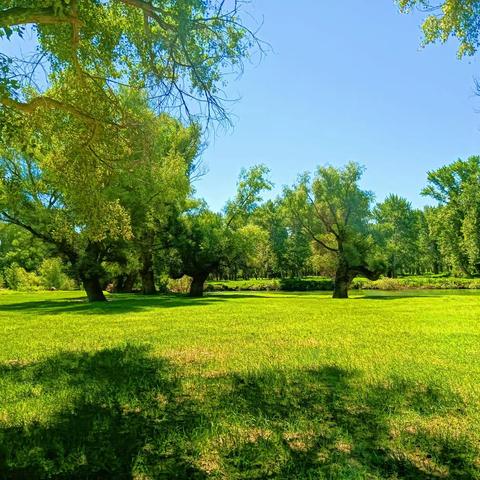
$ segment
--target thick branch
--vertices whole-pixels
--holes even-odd
[[[40,108],[53,109],[60,109],[78,118],[80,118],[90,123],[97,123],[101,121],[69,104],[57,100],[50,97],[42,96],[34,98],[28,102],[21,102],[4,95],[0,97],[0,103],[6,106],[21,112],[31,114]],[[107,123],[116,126],[120,126],[113,122],[106,122],[102,120],[103,123]]]
[[[377,271],[370,270],[370,269],[364,266],[354,266],[356,267],[351,267],[351,271],[364,276],[368,279],[371,280],[378,280],[381,274],[381,272]]]
[[[78,18],[68,15],[60,15],[56,14],[53,7],[45,8],[23,7],[14,7],[4,10],[0,10],[0,28],[9,27],[27,24],[42,24],[46,25],[70,23],[79,23]]]

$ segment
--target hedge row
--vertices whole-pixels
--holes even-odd
[[[480,278],[473,279],[453,277],[427,277],[413,276],[393,279],[384,277],[378,280],[374,281],[359,277],[352,282],[351,289],[374,290],[392,290],[415,289],[480,289]],[[328,278],[320,278],[290,279],[285,279],[241,280],[218,282],[208,282],[206,289],[208,291],[329,291],[333,290],[333,280]]]

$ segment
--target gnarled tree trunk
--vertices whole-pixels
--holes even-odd
[[[380,271],[374,271],[362,265],[358,266],[350,266],[347,260],[340,258],[335,277],[333,298],[348,298],[348,291],[352,281],[358,275],[362,275],[371,280],[377,280],[380,275]]]
[[[202,297],[204,292],[204,285],[206,280],[208,276],[208,273],[202,272],[198,273],[197,273],[192,276],[192,282],[190,286],[190,290],[189,295],[192,297]]]
[[[89,277],[82,276],[82,283],[86,293],[89,302],[103,302],[107,301],[102,289],[101,286],[100,280],[98,276],[87,276]]]

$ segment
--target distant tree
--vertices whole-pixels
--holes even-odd
[[[210,274],[217,269],[226,258],[229,245],[232,243],[222,215],[209,211],[205,204],[201,204],[200,206],[189,211],[182,218],[183,231],[181,237],[177,238],[174,259],[170,273],[175,279],[187,274],[191,277],[190,296],[203,296],[204,284]]]
[[[399,272],[414,268],[416,251],[417,233],[417,217],[410,203],[406,199],[393,194],[391,194],[382,202],[377,204],[373,211],[373,215],[376,222],[376,227],[377,239],[382,248],[385,257],[387,269],[387,275],[395,278]]]
[[[356,163],[349,163],[342,170],[330,166],[318,168],[314,177],[304,175],[293,189],[286,188],[284,192],[286,204],[292,218],[301,225],[303,229],[322,249],[335,255],[336,259],[334,298],[348,298],[348,289],[353,279],[358,275],[363,275],[369,278],[377,278],[380,272],[375,255],[375,246],[370,227],[372,194],[367,191],[361,190],[358,184],[364,170]]]
[[[428,173],[428,184],[422,193],[435,199],[439,205],[434,213],[436,222],[438,226],[437,236],[441,251],[454,268],[469,276],[480,273],[480,181],[480,157],[474,156],[464,160],[459,160],[437,170]]]
[[[233,257],[232,262],[236,261],[243,274],[249,277],[253,276],[256,278],[264,278],[269,276],[273,269],[275,264],[275,258],[268,232],[261,227],[252,223],[249,223],[238,229],[235,236],[237,243],[236,247],[232,249]]]
[[[233,200],[227,203],[223,214],[212,213],[203,202],[185,214],[181,219],[181,233],[175,241],[176,245],[172,261],[171,275],[178,277],[184,274],[192,277],[190,296],[202,296],[205,282],[209,275],[222,266],[238,263],[241,258],[243,262],[251,249],[252,243],[244,241],[245,237],[240,230],[245,226],[247,220],[260,200],[260,191],[271,188],[271,183],[267,178],[268,170],[263,164],[247,170],[242,170],[239,177],[236,195]]]
[[[437,223],[436,213],[438,209],[437,207],[426,207],[422,210],[416,210],[418,235],[417,240],[418,263],[422,272],[431,272],[435,274],[439,274],[445,269],[446,265],[445,259],[442,254],[439,242],[439,232],[443,229],[441,225]]]
[[[250,221],[259,226],[268,233],[268,236],[271,252],[273,256],[270,275],[274,276],[284,276],[286,272],[285,254],[286,256],[288,233],[287,220],[283,211],[281,198],[274,200],[269,200],[258,206],[252,213]]]

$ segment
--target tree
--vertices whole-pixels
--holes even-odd
[[[185,274],[192,277],[190,296],[202,296],[205,282],[208,276],[223,265],[231,265],[247,255],[243,247],[251,245],[242,241],[240,229],[244,226],[260,199],[260,191],[271,188],[272,184],[266,177],[269,171],[265,166],[261,165],[241,171],[237,185],[237,192],[235,198],[226,205],[223,214],[218,214],[210,211],[204,202],[198,203],[181,218],[182,232],[176,240],[175,252],[170,273],[177,278]]]
[[[442,272],[446,265],[445,259],[441,251],[438,234],[442,227],[437,221],[437,215],[438,207],[426,207],[422,210],[417,210],[417,226],[418,236],[417,241],[418,249],[418,261],[422,272],[432,272],[435,274]]]
[[[464,160],[458,160],[437,170],[428,173],[428,184],[422,193],[435,199],[439,205],[435,212],[435,221],[438,226],[437,236],[442,253],[455,269],[469,276],[480,273],[480,185],[479,181],[480,175],[480,157],[474,156]]]
[[[188,193],[188,180],[184,158],[172,147],[173,137],[163,138],[173,133],[184,132],[178,122],[150,116],[134,102],[132,107],[130,96],[122,97],[122,108],[132,127],[126,131],[107,128],[106,123],[98,124],[93,130],[86,128],[82,119],[71,117],[62,110],[38,110],[28,118],[13,111],[9,112],[16,125],[15,129],[6,129],[0,144],[0,215],[3,221],[19,226],[53,247],[74,266],[90,301],[106,301],[102,289],[102,280],[106,273],[105,262],[124,263],[127,259],[126,248],[133,238],[133,230],[138,234],[148,231],[149,225],[142,228],[138,226],[142,215],[148,215],[148,206],[158,207],[161,202],[172,202]],[[103,110],[107,119],[111,112],[106,104],[98,103],[96,113]],[[155,219],[160,219],[163,209],[155,213]],[[147,125],[139,121],[147,115]],[[153,194],[157,197],[154,203],[148,196]],[[161,145],[168,146],[163,151]]]
[[[6,223],[0,223],[0,270],[2,272],[12,264],[18,265],[28,271],[34,271],[38,269],[44,258],[48,257],[51,253],[48,247],[40,240],[36,238],[22,228]]]
[[[154,253],[159,248],[167,248],[172,243],[170,238],[173,222],[185,209],[187,197],[190,192],[190,176],[195,169],[195,160],[199,152],[200,140],[200,129],[196,123],[185,128],[179,121],[165,114],[155,115],[147,106],[145,97],[128,91],[127,98],[130,107],[135,111],[137,118],[135,128],[130,136],[131,154],[130,162],[132,167],[128,174],[118,178],[120,203],[129,213],[132,232],[132,243],[140,265],[139,271],[144,295],[156,293],[154,273]]]
[[[219,214],[210,211],[203,202],[197,207],[191,210],[182,217],[183,234],[177,241],[174,258],[179,263],[174,263],[170,273],[176,279],[186,274],[192,278],[190,289],[190,296],[196,297],[203,296],[204,284],[209,275],[218,268],[227,256],[228,248],[231,244],[230,231],[226,228],[224,218]]]
[[[373,215],[376,222],[378,241],[382,248],[386,258],[387,274],[393,278],[395,278],[398,272],[404,270],[411,269],[414,264],[415,259],[417,235],[417,217],[410,203],[405,199],[394,194],[390,194],[384,201],[376,205],[373,212]]]
[[[179,108],[190,117],[196,104],[200,106],[200,113],[206,114],[208,118],[224,119],[226,114],[222,89],[225,72],[241,71],[243,59],[254,45],[260,45],[254,32],[241,20],[242,1],[227,2],[212,0],[152,0],[109,0],[100,2],[95,0],[4,0],[0,8],[0,38],[17,41],[28,31],[38,44],[37,51],[33,57],[13,57],[0,53],[0,104],[24,113],[33,113],[37,108],[61,109],[83,119],[101,121],[103,117],[92,115],[88,108],[79,108],[67,99],[55,96],[51,90],[26,99],[22,90],[43,82],[36,82],[41,67],[50,73],[42,80],[49,88],[51,79],[86,85],[97,97],[108,96],[114,103],[117,87],[122,84],[148,91],[150,97],[160,109]]]
[[[424,35],[424,44],[434,43],[438,41],[445,43],[452,36],[457,38],[459,42],[458,56],[462,57],[466,55],[473,55],[477,50],[480,44],[480,24],[478,20],[480,15],[480,3],[476,0],[445,0],[441,1],[421,0],[397,0],[400,10],[405,13],[411,11],[415,6],[424,11],[429,13],[423,23],[422,27]]]
[[[331,166],[318,168],[313,179],[306,175],[301,176],[299,183],[292,188],[286,188],[284,192],[286,205],[293,222],[297,222],[302,228],[322,249],[335,255],[336,259],[334,298],[348,298],[348,289],[353,279],[358,275],[363,275],[369,278],[377,278],[380,272],[375,255],[375,246],[370,226],[372,193],[360,189],[358,183],[364,170],[357,164],[351,162],[339,170]]]

